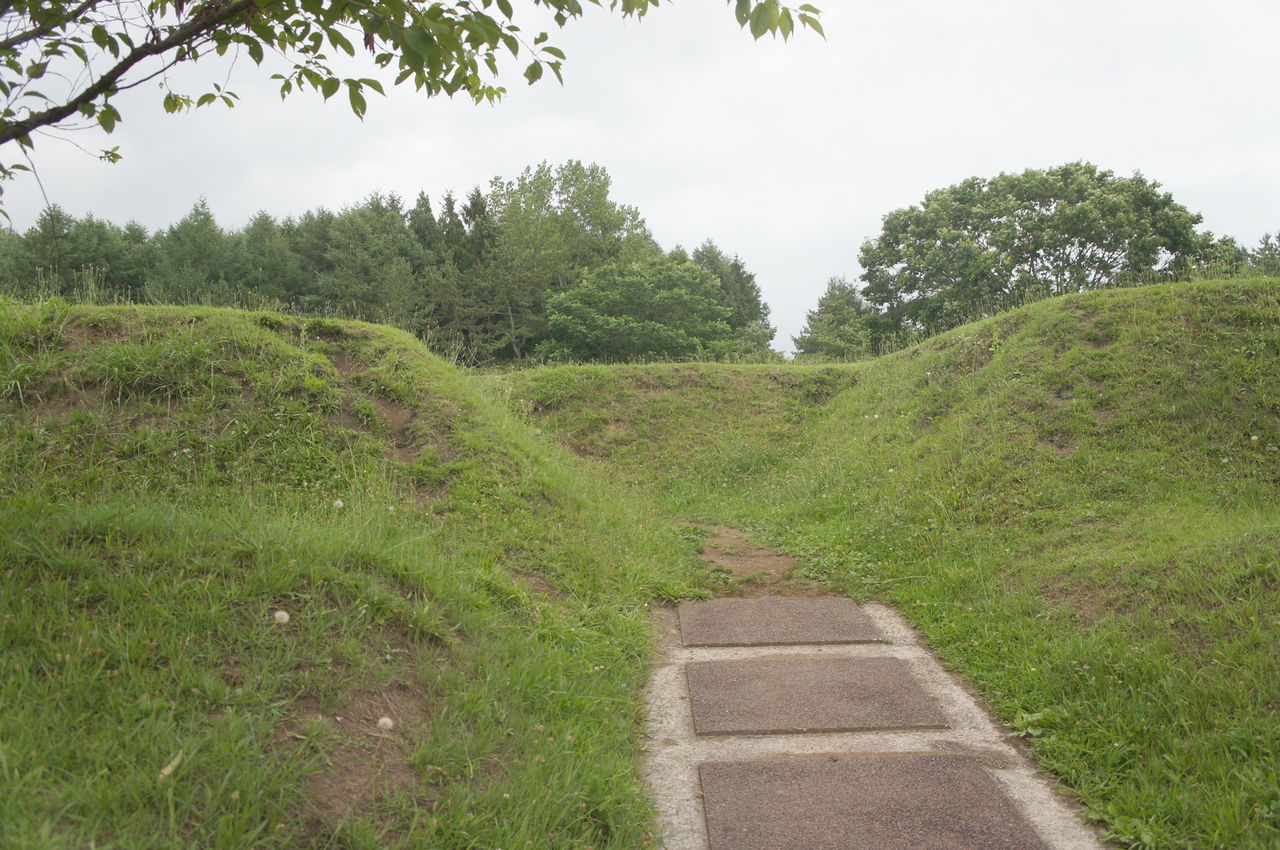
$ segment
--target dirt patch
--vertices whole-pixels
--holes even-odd
[[[380,800],[404,792],[410,793],[424,789],[410,761],[415,750],[410,735],[430,722],[431,704],[422,690],[400,683],[380,689],[355,693],[334,710],[325,711],[315,697],[302,697],[295,703],[293,715],[281,725],[276,736],[280,745],[300,747],[312,741],[318,747],[319,769],[310,776],[306,790],[307,816],[325,829],[331,829],[355,813],[368,811]],[[392,721],[389,730],[384,717]]]
[[[416,418],[417,413],[405,405],[379,398],[376,403],[379,413],[389,428],[392,445],[390,451],[393,457],[405,463],[413,463],[420,453],[408,428],[409,424]]]
[[[732,581],[731,589],[719,595],[750,597],[769,595],[796,596],[829,596],[827,589],[795,577],[797,562],[792,557],[773,549],[752,544],[743,531],[726,527],[697,523],[687,524],[709,532],[702,557],[712,569],[727,572]]]
[[[762,573],[780,579],[788,577],[797,565],[794,559],[773,549],[758,547],[748,541],[746,535],[741,531],[727,527],[698,524],[693,525],[709,532],[702,558],[714,567],[729,571],[736,579]]]
[[[349,354],[344,351],[337,351],[328,355],[335,369],[341,378],[346,379],[358,371],[365,371],[358,367],[357,361]]]
[[[1051,578],[1041,590],[1040,595],[1048,604],[1067,608],[1081,625],[1092,626],[1107,615],[1117,613],[1118,602],[1114,594],[1104,594],[1102,588],[1084,586],[1071,576],[1062,575]]]
[[[47,386],[35,391],[28,391],[29,406],[34,410],[33,423],[37,426],[63,418],[73,413],[101,411],[107,404],[106,393],[100,385],[78,386],[71,390],[65,385],[54,387]]]
[[[564,599],[563,595],[557,590],[541,575],[529,570],[517,569],[512,572],[515,579],[525,585],[538,594],[559,600]]]

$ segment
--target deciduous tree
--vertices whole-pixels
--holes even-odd
[[[640,359],[687,359],[703,355],[733,336],[727,321],[730,311],[717,302],[719,280],[694,264],[655,259],[621,268],[604,267],[588,275],[581,285],[548,299],[547,320],[552,342],[541,349],[549,355],[584,360],[632,361]]]
[[[1107,285],[1125,277],[1175,271],[1187,266],[1204,244],[1194,228],[1202,220],[1140,174],[1125,178],[1080,161],[1047,170],[1033,170],[986,179],[977,177],[928,193],[921,204],[888,213],[879,236],[864,243],[860,253],[866,299],[885,310],[890,323],[900,329],[941,330],[1030,291],[1058,294]]]
[[[497,100],[505,91],[495,80],[504,61],[529,59],[523,75],[533,84],[549,70],[559,79],[565,53],[550,43],[547,31],[526,31],[520,23],[562,27],[585,11],[581,0],[534,0],[517,12],[510,0],[438,0],[429,3],[394,0],[13,0],[0,3],[0,146],[12,141],[30,147],[38,130],[90,121],[109,133],[122,118],[116,99],[121,92],[159,78],[165,110],[171,112],[218,103],[233,106],[238,96],[214,83],[205,91],[185,92],[169,88],[167,70],[213,55],[244,54],[260,66],[270,53],[278,56],[280,95],[311,89],[327,100],[343,92],[356,116],[366,113],[368,91],[383,92],[383,80],[411,84],[428,95],[466,95],[478,102]],[[738,20],[756,39],[768,33],[788,38],[797,24],[821,31],[817,10],[806,4],[793,11],[776,0],[730,0]],[[379,78],[342,75],[331,56],[367,54]],[[643,17],[659,0],[586,0],[591,4],[631,17]],[[0,178],[10,177],[20,164],[0,165]],[[120,157],[114,148],[101,153],[108,161]]]

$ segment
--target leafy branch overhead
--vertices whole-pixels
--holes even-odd
[[[122,117],[113,100],[121,92],[159,78],[166,112],[220,103],[233,107],[237,95],[216,85],[196,95],[170,89],[165,75],[171,68],[206,57],[245,54],[260,66],[274,53],[281,96],[312,89],[327,100],[345,90],[350,107],[358,117],[367,111],[366,91],[383,92],[383,82],[408,83],[429,95],[467,95],[477,102],[496,101],[506,92],[497,82],[503,62],[528,59],[523,75],[533,84],[549,70],[560,80],[565,53],[551,43],[548,33],[583,15],[584,5],[578,0],[530,0],[518,13],[509,0],[195,0],[0,0],[0,146],[11,141],[30,148],[33,132],[54,127],[67,129],[93,121],[109,134]],[[731,0],[737,20],[757,39],[767,34],[789,38],[797,25],[822,33],[817,9],[806,4],[793,9],[773,0]],[[333,60],[365,53],[385,78],[342,77]],[[644,17],[660,0],[585,0],[592,5],[629,17]],[[547,28],[529,35],[516,19]],[[104,158],[119,158],[112,150]]]

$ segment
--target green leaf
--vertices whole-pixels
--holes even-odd
[[[347,83],[349,90],[349,100],[353,113],[362,120],[367,110],[367,102],[360,89],[359,84],[352,80],[348,80]]]
[[[566,57],[562,50],[553,46],[548,46],[543,48],[543,52],[563,61]]]
[[[824,38],[825,34],[821,25],[817,19],[811,15],[807,14],[799,14],[800,22]]]
[[[424,60],[439,52],[439,47],[434,38],[425,31],[413,28],[407,28],[403,30],[402,42],[405,46]]]
[[[99,124],[106,133],[110,134],[116,125],[119,117],[117,110],[109,104],[105,104],[98,113],[97,118]]]
[[[535,61],[526,68],[524,74],[530,85],[536,82],[543,76],[543,68],[541,62]]]
[[[785,8],[781,12],[778,21],[778,29],[784,40],[789,39],[792,34],[794,27],[791,11]]]
[[[28,67],[26,72],[28,79],[38,79],[44,76],[48,66],[48,62],[33,62]]]
[[[513,9],[509,0],[497,0],[497,3],[503,15],[509,20],[513,17]]]
[[[197,101],[197,108],[213,103],[218,97],[212,93],[206,93],[201,95]]]
[[[324,80],[321,86],[321,92],[325,100],[327,100],[337,93],[341,87],[341,81],[336,78],[329,78]]]
[[[341,33],[336,30],[331,29],[326,32],[331,44],[344,52],[349,56],[354,56],[354,46]]]
[[[261,64],[264,58],[264,51],[261,43],[255,39],[247,39],[245,45],[251,58],[256,64]]]

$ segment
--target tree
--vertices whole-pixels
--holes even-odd
[[[746,270],[739,257],[728,257],[712,240],[708,239],[691,254],[690,261],[715,275],[721,282],[721,303],[730,309],[730,325],[736,329],[753,322],[767,319],[769,310],[762,300],[759,287],[755,281],[755,276]]]
[[[884,309],[893,329],[921,329],[934,333],[1031,293],[1059,294],[1108,285],[1126,278],[1184,270],[1204,246],[1194,228],[1201,220],[1140,174],[1122,179],[1089,163],[1077,162],[1049,169],[971,179],[927,194],[922,204],[887,214],[880,236],[864,243],[860,252],[866,300]]]
[[[459,265],[467,270],[467,288],[477,302],[470,341],[477,355],[519,360],[546,335],[545,306],[547,295],[576,286],[587,272],[608,264],[621,264],[659,254],[637,210],[609,198],[611,179],[603,167],[571,160],[555,168],[545,162],[524,170],[514,182],[494,178],[487,196],[472,192],[462,216],[473,234],[477,229],[468,210],[483,210],[484,250],[474,254],[474,262]]]
[[[800,335],[792,338],[798,354],[834,360],[852,360],[872,354],[871,336],[867,319],[875,314],[874,309],[859,294],[857,287],[842,277],[831,277],[826,288],[815,309],[807,313],[806,324]]]
[[[627,361],[650,358],[679,360],[702,356],[733,336],[727,321],[730,311],[717,302],[719,282],[714,276],[691,263],[678,263],[663,258],[622,267],[603,267],[588,275],[582,284],[547,300],[547,324],[552,341],[539,348],[546,356],[588,360]]]
[[[239,281],[248,289],[287,303],[303,295],[309,282],[298,255],[292,250],[287,232],[267,212],[261,211],[252,218],[238,237],[238,253],[243,270]]]
[[[1280,231],[1275,237],[1270,233],[1265,233],[1261,239],[1257,249],[1250,254],[1251,263],[1256,270],[1263,274],[1280,276]]]
[[[366,91],[384,91],[380,79],[339,76],[328,54],[367,52],[374,66],[397,84],[409,82],[429,96],[464,94],[479,102],[498,100],[506,90],[495,84],[503,56],[530,58],[523,74],[531,85],[549,70],[560,79],[564,52],[551,44],[545,30],[528,39],[509,0],[442,0],[409,4],[398,0],[150,0],[6,0],[0,4],[0,146],[12,141],[29,148],[37,131],[92,120],[109,134],[122,117],[114,99],[122,92],[159,78],[165,111],[172,112],[219,103],[233,107],[238,96],[216,84],[192,95],[169,88],[167,70],[209,56],[243,53],[260,66],[269,52],[283,58],[285,71],[276,75],[282,96],[311,89],[327,100],[345,89],[352,112],[361,117],[367,109]],[[767,33],[789,39],[796,23],[822,33],[817,10],[805,4],[794,11],[775,0],[732,0],[738,22],[758,39]],[[584,13],[580,0],[533,0],[560,28]],[[588,0],[593,5],[640,19],[660,0]],[[0,165],[0,179],[11,177],[22,165]],[[115,148],[101,152],[104,159],[119,159]],[[520,21],[531,13],[522,7]]]
[[[148,285],[153,299],[170,303],[198,303],[204,301],[215,287],[224,289],[230,286],[236,276],[232,271],[234,256],[233,246],[225,233],[217,223],[205,200],[200,198],[180,221],[156,237],[154,259]]]

